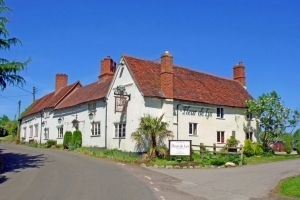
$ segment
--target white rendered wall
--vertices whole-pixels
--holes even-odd
[[[89,119],[88,103],[86,103],[65,109],[55,110],[54,123],[50,126],[57,132],[53,136],[57,141],[59,145],[63,142],[63,138],[58,138],[57,126],[63,125],[63,132],[70,131],[72,132],[76,130],[73,126],[72,121],[77,118],[79,122],[79,126],[78,130],[80,130],[82,134],[82,146],[103,147],[105,146],[105,103],[101,100],[96,100],[96,109],[93,119]],[[91,130],[93,121],[96,122],[100,122],[101,133],[100,136],[92,136]],[[63,119],[61,124],[58,124],[58,118]]]

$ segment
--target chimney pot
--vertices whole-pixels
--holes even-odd
[[[238,64],[233,67],[233,79],[239,82],[246,88],[246,81],[245,72],[245,68],[242,62],[239,62]]]
[[[65,74],[56,74],[55,87],[55,93],[56,93],[62,88],[67,86],[68,82],[68,76]]]
[[[173,56],[167,51],[165,51],[161,56],[161,88],[165,95],[167,99],[173,99]]]
[[[109,57],[111,56],[108,56],[102,60],[101,63],[100,70],[100,74],[98,78],[98,81],[103,80],[107,77],[112,76],[113,76],[116,70],[116,63]]]

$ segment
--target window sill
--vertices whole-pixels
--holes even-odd
[[[198,135],[189,135],[189,137],[198,137]]]
[[[47,138],[43,139],[46,140],[50,140]]]
[[[100,137],[102,135],[92,135],[89,137]]]
[[[115,137],[112,139],[126,139],[126,137]]]
[[[227,144],[225,143],[217,142],[217,144]]]
[[[218,118],[215,119],[220,120],[225,120],[225,118],[216,117]]]
[[[59,138],[55,138],[58,139],[63,139],[63,137],[57,137]]]

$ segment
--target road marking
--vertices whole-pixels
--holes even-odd
[[[150,182],[150,184],[153,184],[153,182]]]
[[[154,187],[155,190],[158,191],[160,191],[158,189]]]
[[[146,178],[150,180],[151,180],[151,178],[147,176],[144,177]]]
[[[117,163],[120,165],[126,165],[122,163],[121,163]]]
[[[159,197],[163,200],[165,200],[163,196],[161,196]]]

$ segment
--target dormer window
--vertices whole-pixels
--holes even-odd
[[[222,108],[217,108],[217,118],[224,118],[224,109]]]

